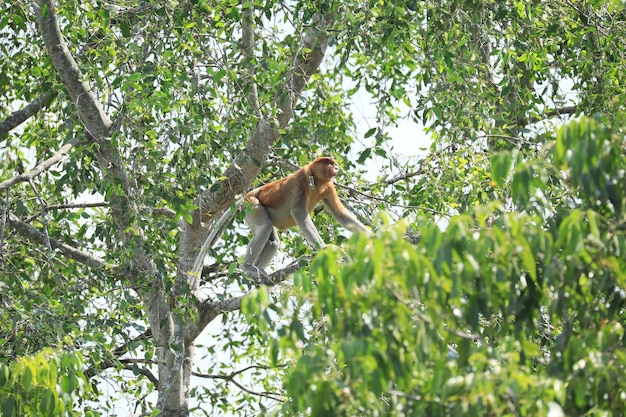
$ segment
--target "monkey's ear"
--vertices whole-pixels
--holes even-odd
[[[311,190],[315,190],[315,177],[312,175],[311,175],[308,177],[309,181],[309,186]]]

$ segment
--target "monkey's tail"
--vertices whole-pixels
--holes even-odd
[[[200,277],[201,272],[205,257],[209,250],[215,243],[219,237],[223,234],[224,230],[233,218],[235,213],[232,207],[229,207],[222,215],[215,224],[207,238],[203,244],[195,260],[192,272]],[[234,204],[237,208],[240,206],[243,200],[241,199]]]

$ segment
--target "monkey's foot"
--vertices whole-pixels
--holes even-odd
[[[253,282],[257,284],[274,285],[274,283],[268,274],[261,268],[249,263],[245,263],[243,266],[243,270],[245,274],[253,280]]]

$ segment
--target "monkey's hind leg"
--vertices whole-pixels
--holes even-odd
[[[244,272],[253,279],[256,283],[271,283],[271,280],[265,271],[265,267],[268,265],[278,249],[279,243],[277,232],[274,227],[267,211],[262,205],[257,205],[254,209],[254,211],[246,216],[246,221],[252,230],[254,235],[248,245],[244,259],[243,266]]]
[[[256,265],[261,269],[265,269],[269,264],[274,257],[278,250],[280,243],[277,230],[273,229],[264,247],[254,263]]]

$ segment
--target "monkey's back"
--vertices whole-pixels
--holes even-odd
[[[291,213],[292,209],[300,207],[306,209],[307,213],[310,213],[324,196],[324,194],[329,187],[326,185],[311,190],[308,177],[302,168],[294,173],[286,177],[264,185],[252,191],[246,196],[246,200],[254,205],[258,204],[262,205],[266,209],[275,228],[282,230],[296,226],[296,222]]]

